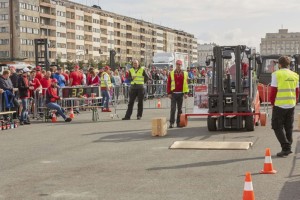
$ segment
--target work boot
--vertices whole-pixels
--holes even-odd
[[[67,118],[66,117],[65,122],[71,122],[73,120],[71,118]]]
[[[177,128],[184,128],[178,124],[177,123]]]
[[[292,153],[294,153],[290,150],[285,151],[283,150],[282,150],[281,152],[277,153],[277,157],[285,157]]]

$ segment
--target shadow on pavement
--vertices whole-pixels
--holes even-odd
[[[180,138],[180,140],[189,140],[191,139],[206,140],[214,136],[222,134],[226,135],[228,133],[226,132],[219,131],[213,132],[208,132],[206,127],[194,127],[192,128],[180,128],[168,129],[168,133],[166,136],[162,137],[155,137],[151,136],[151,130],[147,129],[134,130],[130,130],[106,132],[102,132],[86,134],[86,135],[105,134],[111,134],[106,136],[102,137],[97,140],[93,141],[94,142],[119,142],[140,141],[146,140],[161,139]],[[242,133],[238,131],[233,131],[235,132],[230,132],[233,133]],[[247,138],[252,136],[246,136]]]
[[[286,182],[281,190],[279,197],[279,200],[299,200],[300,198],[300,167],[299,169],[300,164],[299,161],[300,157],[297,158],[297,156],[300,152],[300,136],[297,140],[296,149],[294,155],[292,166],[289,176],[289,180]]]
[[[251,160],[261,160],[265,158],[263,157],[257,157],[253,158],[244,158],[240,159],[226,160],[219,160],[215,161],[201,162],[187,164],[171,166],[161,167],[155,167],[147,169],[147,170],[152,171],[157,170],[161,170],[178,169],[182,169],[198,167],[203,167],[212,166],[228,164],[228,163],[241,162]]]

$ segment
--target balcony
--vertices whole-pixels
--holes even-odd
[[[56,19],[56,15],[53,15],[49,13],[40,13],[40,17],[48,18],[52,19]]]

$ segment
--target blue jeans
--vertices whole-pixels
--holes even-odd
[[[64,113],[64,109],[62,109],[57,103],[53,103],[51,102],[47,104],[47,108],[54,110],[57,110],[58,114],[64,118],[62,119],[66,119],[66,117]]]
[[[109,91],[105,90],[103,90],[102,89],[101,94],[103,98],[102,100],[103,104],[102,102],[103,108],[107,108],[108,110],[109,106],[108,107],[109,103],[109,97],[110,99],[109,95]]]
[[[22,99],[21,98],[22,105],[22,109],[20,119],[21,122],[28,121],[28,99],[26,98]]]

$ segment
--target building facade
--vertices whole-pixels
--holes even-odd
[[[212,55],[213,55],[213,47],[217,45],[214,43],[208,43],[210,44],[205,43],[203,44],[198,44],[198,64],[201,66],[206,66],[206,62],[207,56]]]
[[[262,55],[278,54],[287,55],[291,55],[298,54],[300,51],[300,32],[293,32],[289,33],[287,29],[279,29],[279,33],[266,33],[266,37],[261,39],[260,50]]]
[[[109,49],[115,49],[117,53],[115,58],[117,62],[124,63],[137,59],[146,64],[151,64],[154,53],[159,51],[182,52],[190,54],[190,63],[197,62],[197,41],[193,34],[188,33],[159,25],[105,11],[100,8],[96,8],[87,6],[66,0],[1,0],[0,5],[0,60],[15,60],[17,59],[34,62],[35,58],[35,54],[34,39],[41,38],[47,38],[49,42],[49,55],[51,64],[58,59],[62,62],[72,61],[73,62],[93,60],[97,62],[109,60]]]

